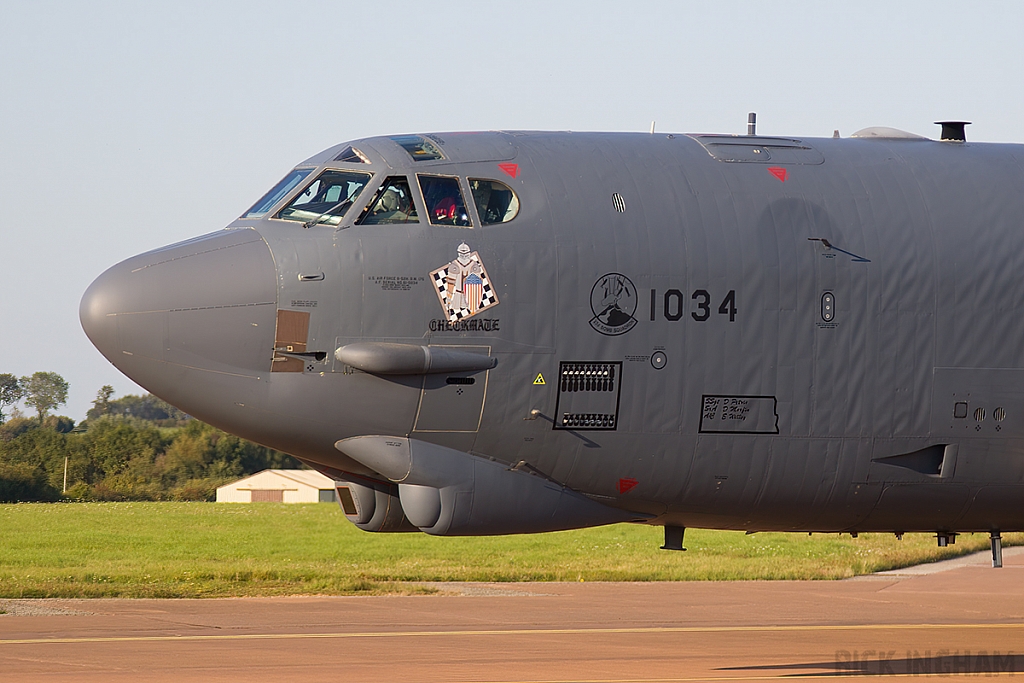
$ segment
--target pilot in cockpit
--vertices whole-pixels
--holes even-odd
[[[457,210],[457,204],[454,198],[450,196],[446,196],[439,200],[432,209],[434,218],[436,223],[454,222]]]
[[[404,178],[393,178],[386,182],[376,201],[367,209],[367,215],[358,222],[362,224],[384,224],[393,223],[416,222],[416,212],[412,202],[408,184]]]

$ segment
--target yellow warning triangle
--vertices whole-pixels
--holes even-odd
[[[538,374],[533,383],[535,385],[545,385],[546,383],[541,373],[538,373]]]

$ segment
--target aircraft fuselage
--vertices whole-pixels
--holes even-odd
[[[347,508],[368,529],[421,528],[436,533],[501,533],[562,528],[629,519],[669,525],[758,530],[847,531],[980,531],[1024,529],[1024,182],[1024,147],[907,138],[808,139],[650,134],[480,133],[393,137],[340,144],[299,165],[301,178],[222,231],[133,257],[102,274],[82,300],[82,325],[104,355],[135,382],[187,412],[228,431],[294,455],[317,469],[375,493],[395,506],[385,526]],[[521,484],[526,494],[498,506],[496,496]],[[332,197],[325,172],[348,173]]]

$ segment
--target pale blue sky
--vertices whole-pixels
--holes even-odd
[[[0,0],[0,248],[5,296],[0,304],[0,371],[24,375],[39,370],[57,371],[72,383],[66,414],[81,420],[101,384],[112,384],[120,394],[139,391],[90,345],[78,322],[78,302],[87,285],[107,267],[135,253],[221,228],[249,206],[294,164],[324,148],[351,138],[406,132],[513,128],[646,131],[655,119],[659,131],[744,133],[747,111],[758,111],[760,133],[811,136],[846,135],[870,125],[888,125],[934,137],[940,118],[970,119],[969,139],[1024,142],[1022,89],[1024,2],[596,2],[300,2],[61,2]]]

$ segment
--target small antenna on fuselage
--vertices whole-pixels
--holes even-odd
[[[756,114],[757,113],[753,112],[748,113],[747,128],[747,135],[753,136],[756,135]]]
[[[655,123],[656,123],[653,119],[652,121],[650,131],[651,134],[654,134],[655,130]]]
[[[935,124],[942,126],[940,140],[948,142],[966,142],[965,129],[966,125],[970,125],[971,122],[963,121],[939,121]]]

